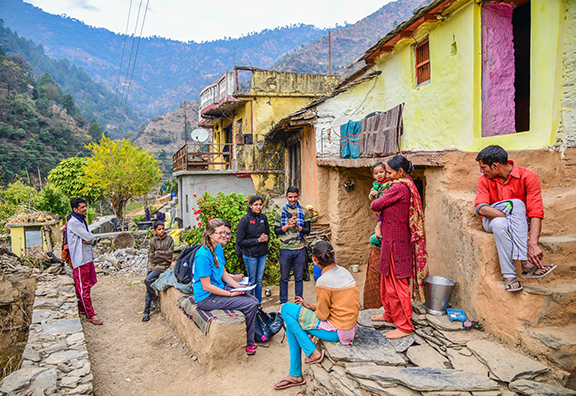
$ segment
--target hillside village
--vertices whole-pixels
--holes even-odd
[[[303,370],[306,380],[282,394],[335,395],[576,395],[576,162],[576,1],[509,0],[500,2],[479,2],[468,0],[434,0],[418,8],[385,35],[375,34],[370,45],[347,70],[352,74],[316,74],[266,69],[247,64],[233,66],[204,87],[186,112],[192,128],[208,132],[182,136],[183,108],[157,118],[132,136],[137,145],[158,147],[158,139],[170,137],[161,144],[165,169],[171,165],[178,192],[156,202],[169,216],[167,227],[200,231],[207,197],[215,201],[228,194],[259,195],[265,208],[272,210],[283,207],[289,185],[300,190],[300,204],[313,206],[312,236],[330,242],[338,265],[348,269],[363,293],[376,220],[368,194],[373,186],[372,166],[401,153],[414,165],[413,180],[422,200],[430,275],[445,276],[456,283],[449,307],[461,309],[475,325],[469,330],[446,316],[431,314],[429,305],[412,301],[414,333],[398,340],[385,338],[395,324],[372,319],[383,310],[361,309],[356,337],[351,346],[315,339],[324,360]],[[192,394],[212,394],[213,387],[242,394],[276,394],[271,382],[288,368],[289,352],[279,334],[252,358],[244,353],[245,318],[240,314],[199,320],[197,307],[181,286],[160,289],[159,311],[145,327],[134,313],[140,309],[146,273],[143,264],[149,237],[145,231],[136,231],[131,246],[116,246],[118,232],[97,237],[97,259],[102,285],[95,286],[95,302],[103,308],[104,326],[89,326],[76,309],[71,277],[24,269],[14,254],[1,251],[5,282],[18,267],[36,282],[32,321],[21,368],[0,382],[0,394],[161,394],[175,394],[188,387]],[[477,153],[491,144],[503,147],[514,164],[532,170],[540,180],[545,215],[539,240],[546,264],[558,266],[550,275],[537,279],[520,278],[522,291],[507,293],[494,237],[486,231],[474,205],[480,173]],[[277,286],[268,285],[272,297],[262,300],[264,311],[281,311]],[[133,342],[146,353],[124,346],[109,345],[136,331],[146,334]],[[162,371],[149,367],[146,354],[157,352]],[[222,379],[243,376],[251,384],[232,387]],[[305,282],[304,298],[314,300],[314,281]],[[121,304],[108,294],[120,291],[127,297]]]

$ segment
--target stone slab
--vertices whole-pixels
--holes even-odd
[[[412,333],[411,335],[404,337],[396,339],[389,339],[389,341],[392,345],[397,353],[402,353],[404,352],[415,343],[415,340]],[[389,331],[383,331],[383,334],[387,333]]]
[[[68,335],[81,332],[83,331],[82,325],[79,319],[63,319],[61,320],[56,320],[44,323],[36,328],[38,332],[39,331],[47,334]]]
[[[54,353],[47,358],[45,362],[47,364],[57,365],[60,363],[67,364],[71,361],[75,359],[84,359],[88,358],[88,352],[81,352],[73,350],[66,350],[68,351],[58,352]]]
[[[449,364],[444,356],[440,355],[436,350],[428,345],[419,345],[410,347],[407,351],[406,355],[411,362],[415,365],[420,367],[449,368]]]
[[[468,391],[499,390],[498,383],[486,377],[476,374],[445,369],[433,368],[397,367],[384,367],[361,366],[347,368],[346,371],[350,376],[366,379],[396,383],[417,391]]]
[[[434,391],[430,392],[422,392],[422,396],[471,396],[471,392],[451,391]]]
[[[333,370],[329,374],[334,386],[336,389],[339,395],[348,396],[364,396],[363,392],[359,389],[359,385],[353,380],[349,378],[346,374],[344,367],[340,366],[335,366]]]
[[[41,389],[46,389],[57,386],[57,382],[58,376],[57,372],[55,368],[51,368],[44,371],[37,375],[31,382],[30,387],[32,389],[36,388]]]
[[[469,329],[466,331],[453,331],[439,330],[442,335],[447,339],[454,344],[465,346],[468,341],[476,340],[480,340],[486,338],[485,334],[479,331],[473,329]]]
[[[407,364],[403,356],[397,353],[392,345],[384,335],[378,331],[365,327],[359,326],[356,336],[352,345],[347,346],[337,343],[319,341],[324,345],[327,355],[335,361],[354,362],[373,362],[377,364],[398,365],[403,365]]]
[[[462,355],[462,351],[459,351],[452,348],[447,348],[447,353],[454,369],[461,370],[467,372],[475,373],[481,375],[487,376],[490,371],[486,365],[482,363],[468,350],[469,355],[463,354]]]
[[[532,396],[576,396],[576,391],[559,386],[544,383],[522,379],[513,382],[509,384],[510,389],[523,395]]]
[[[360,311],[358,321],[357,319],[358,324],[365,327],[376,328],[396,328],[395,324],[384,321],[372,321],[370,316],[376,315],[383,314],[385,310],[381,309],[368,309]]]
[[[438,330],[451,331],[466,331],[469,329],[464,328],[461,321],[455,321],[451,322],[447,315],[438,316],[427,314],[426,318],[429,324]]]
[[[39,375],[48,370],[45,368],[23,368],[19,370],[12,373],[3,379],[0,388],[0,392],[2,392],[10,394],[29,385],[31,381]]]
[[[509,383],[520,377],[528,377],[532,378],[541,373],[547,372],[549,368],[543,364],[490,341],[477,340],[468,342],[467,346],[481,362],[487,365],[490,370],[491,374],[501,381]]]

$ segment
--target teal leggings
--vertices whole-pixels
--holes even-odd
[[[310,356],[316,348],[313,342],[310,340],[309,335],[315,336],[323,340],[331,342],[338,342],[339,340],[337,331],[328,331],[320,329],[307,330],[303,330],[297,320],[301,308],[303,307],[293,303],[285,303],[280,310],[286,326],[286,332],[289,346],[290,356],[290,370],[289,375],[296,377],[302,376],[302,368],[301,353],[303,349],[306,356]]]

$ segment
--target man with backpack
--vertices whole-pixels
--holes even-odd
[[[155,236],[150,240],[147,270],[147,275],[144,282],[147,289],[145,300],[145,307],[142,321],[147,322],[150,318],[150,312],[156,309],[158,304],[158,296],[155,290],[151,286],[167,268],[168,269],[173,261],[174,245],[173,238],[165,233],[164,222],[156,222],[154,225]]]
[[[94,257],[92,243],[94,239],[94,235],[89,231],[86,216],[87,207],[85,199],[79,198],[71,198],[71,202],[72,213],[66,227],[66,236],[73,270],[73,274],[75,285],[75,289],[78,300],[78,308],[80,314],[85,314],[88,321],[96,325],[102,325],[103,323],[95,314],[92,304],[91,297],[91,289],[97,281],[94,263]]]

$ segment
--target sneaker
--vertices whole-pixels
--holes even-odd
[[[254,348],[251,346],[246,346],[245,350],[246,350],[247,355],[254,355],[256,352],[255,348]]]
[[[156,299],[152,300],[150,304],[151,311],[152,311],[156,310],[158,306],[158,302],[159,298],[157,296]]]
[[[147,322],[151,319],[150,318],[149,314],[144,314],[142,320],[142,322]]]
[[[259,346],[258,345],[257,343],[254,343],[248,346],[252,347],[251,348],[255,349]]]

